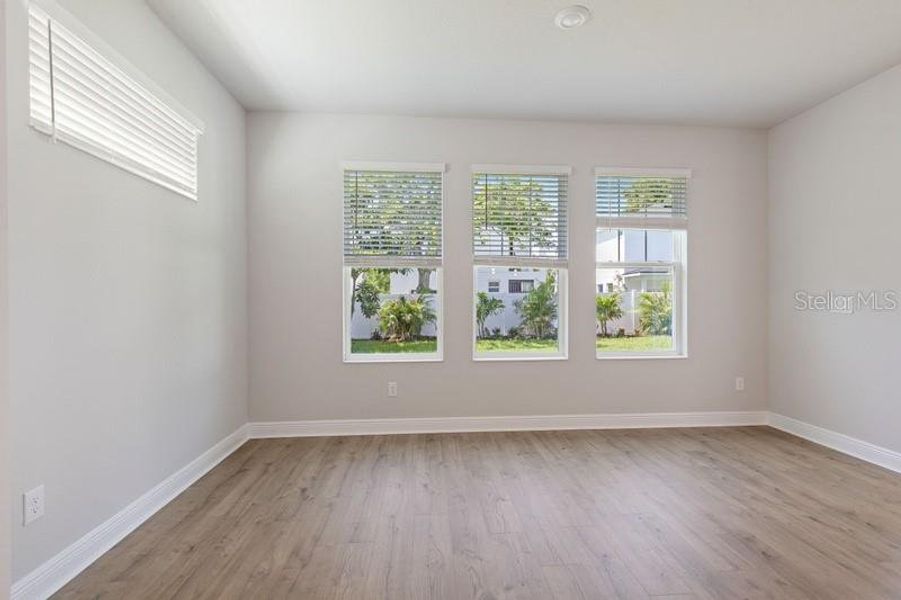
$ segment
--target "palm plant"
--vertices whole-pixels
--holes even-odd
[[[596,297],[596,315],[601,328],[601,333],[603,337],[608,337],[607,323],[611,321],[622,318],[624,313],[622,308],[621,297],[620,293],[610,293],[608,294],[598,294]]]
[[[422,329],[426,324],[437,322],[437,315],[430,303],[430,294],[421,294],[409,300],[404,296],[385,302],[379,310],[379,327],[384,336],[390,341],[394,342],[409,341],[420,336]]]
[[[487,337],[488,333],[486,322],[489,317],[499,312],[505,308],[505,304],[501,299],[490,296],[485,292],[478,292],[477,296],[476,311],[476,318],[478,329],[480,333],[480,337]]]
[[[546,280],[535,286],[523,299],[516,301],[514,305],[522,319],[521,326],[533,336],[542,339],[550,336],[554,330],[554,324],[558,315],[556,282],[555,271],[549,271]]]
[[[661,291],[655,292],[644,292],[640,295],[639,306],[639,325],[642,332],[651,335],[672,335],[672,310],[671,287],[670,282],[664,282]]]

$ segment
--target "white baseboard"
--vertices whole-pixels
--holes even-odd
[[[250,423],[250,438],[260,438],[365,435],[460,432],[524,431],[594,429],[734,426],[767,424],[767,414],[764,410],[738,412],[641,413],[566,415],[459,417],[291,421]]]
[[[775,413],[769,412],[769,425],[777,429],[877,465],[896,472],[901,473],[901,453],[843,434],[801,421]]]
[[[43,600],[53,594],[150,517],[242,445],[248,438],[248,426],[244,425],[197,458],[130,504],[122,510],[30,573],[14,583],[11,593],[12,600]]]

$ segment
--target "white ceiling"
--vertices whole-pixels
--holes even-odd
[[[148,0],[150,5],[248,109],[583,120],[628,121],[771,126],[901,61],[901,0],[578,0],[592,10],[593,19],[582,28],[567,32],[554,27],[554,14],[574,0]]]

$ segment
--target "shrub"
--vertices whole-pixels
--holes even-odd
[[[403,295],[399,299],[386,301],[378,311],[380,330],[387,339],[392,342],[407,341],[420,336],[422,328],[427,324],[436,322],[437,316],[430,304],[430,294],[421,294],[409,300]]]
[[[522,299],[515,302],[515,307],[522,319],[520,327],[533,336],[542,339],[552,336],[554,332],[554,324],[558,315],[556,291],[556,277],[554,271],[549,271],[546,280],[537,285]]]
[[[639,306],[639,325],[642,333],[652,335],[672,335],[672,313],[671,284],[665,281],[660,292],[644,292],[640,295]]]
[[[359,303],[362,314],[368,319],[374,317],[378,312],[381,306],[380,295],[388,293],[390,286],[390,274],[398,270],[390,269],[371,268],[373,269],[355,269],[351,272],[354,283],[354,301]],[[353,303],[351,309],[353,315]]]
[[[607,324],[611,321],[621,318],[623,315],[623,311],[621,301],[621,297],[619,293],[611,293],[607,294],[600,294],[596,296],[596,316],[601,328],[601,333],[604,337],[608,337]]]
[[[503,301],[499,298],[492,297],[485,292],[478,292],[476,306],[476,318],[479,335],[481,337],[487,336],[488,332],[485,324],[488,318],[492,315],[503,310],[505,306]]]

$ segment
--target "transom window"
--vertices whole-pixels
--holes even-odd
[[[436,360],[442,359],[443,164],[344,163],[344,357],[346,362]]]
[[[677,169],[596,169],[596,344],[598,357],[639,356],[677,356],[686,354],[685,316],[686,262],[688,211],[687,203],[689,171]]]
[[[98,43],[91,43],[33,4],[29,9],[29,28],[30,118],[33,127],[51,137],[194,200],[198,200],[198,144],[203,125],[174,108],[172,101],[164,100],[160,92],[152,91],[149,83],[145,84],[134,70],[121,68],[123,62]]]
[[[473,315],[474,319],[473,354],[475,359],[566,358],[568,235],[568,167],[523,167],[496,165],[478,165],[473,167],[472,188],[474,279]]]

